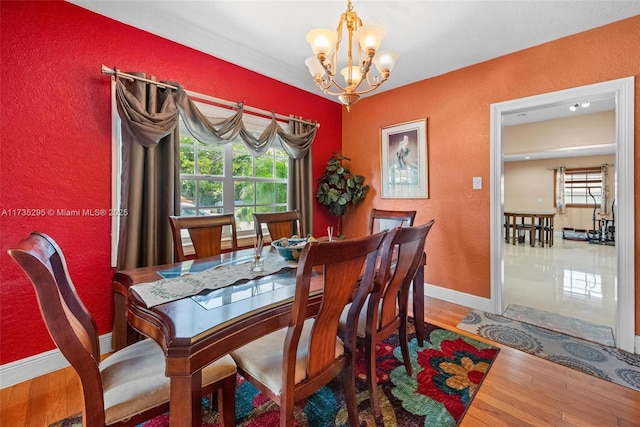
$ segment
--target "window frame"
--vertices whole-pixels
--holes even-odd
[[[272,206],[274,211],[289,209],[288,199],[283,203],[278,203],[275,199],[273,204],[259,204],[256,187],[254,186],[253,205],[246,205],[236,204],[234,184],[239,181],[258,183],[264,183],[285,184],[287,193],[291,184],[290,175],[291,161],[279,142],[275,141],[270,150],[278,150],[272,154],[274,178],[266,178],[256,177],[256,158],[245,147],[238,137],[235,141],[213,146],[213,150],[222,149],[223,173],[219,176],[215,175],[213,181],[222,181],[222,204],[219,213],[233,213],[236,217],[237,225],[241,225],[237,215],[238,208],[249,207],[252,211],[267,212],[264,207]],[[233,170],[234,144],[238,144],[251,156],[253,176],[233,176]],[[213,120],[229,116],[231,112],[229,109],[194,100],[194,102],[205,117]],[[243,116],[243,124],[248,131],[259,135],[270,122],[270,118],[249,114]],[[208,175],[198,173],[197,166],[194,164],[194,174],[184,174],[180,171],[180,190],[182,194],[182,181],[186,179],[193,179],[197,182],[205,180]],[[238,240],[256,237],[252,219],[250,225],[243,228],[237,227]],[[194,150],[203,151],[207,150],[206,146],[198,145],[198,141],[191,135],[181,118],[180,120],[180,136],[188,136],[194,139]],[[287,174],[286,178],[276,178],[276,164],[277,160],[286,160]],[[209,209],[207,205],[201,205],[197,199],[193,205],[197,215],[200,209]],[[279,121],[280,126],[287,132],[290,126],[287,122]],[[227,231],[223,235],[223,239],[231,237]],[[198,161],[194,152],[194,162]],[[187,235],[186,245],[190,243]]]
[[[599,194],[593,196],[596,200],[596,206],[600,207],[602,199],[603,187],[602,171],[601,167],[578,167],[574,168],[565,168],[565,175],[564,188],[566,205],[567,208],[594,208],[593,200],[589,201],[591,197],[587,191],[585,198],[585,203],[571,203],[567,200],[573,200],[575,196],[573,190],[575,188],[591,189],[598,188],[599,190]],[[586,180],[569,181],[566,177],[573,175],[578,175],[581,174],[586,174]],[[554,207],[557,207],[557,189],[554,185]],[[589,174],[598,174],[598,180],[589,180]],[[568,181],[570,183],[584,183],[584,186],[567,186]],[[554,171],[554,182],[557,182],[558,177],[557,176],[558,172],[556,168]],[[587,183],[597,183],[597,186],[588,186]]]

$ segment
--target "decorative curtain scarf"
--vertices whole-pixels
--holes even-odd
[[[565,166],[561,166],[556,169],[556,203],[557,213],[561,214],[565,213],[566,208],[565,191]]]
[[[258,138],[247,131],[242,121],[244,109],[240,103],[236,112],[228,118],[211,121],[200,112],[181,86],[175,82],[162,82],[174,86],[177,90],[165,89],[153,84],[116,78],[116,97],[117,109],[122,122],[122,209],[128,209],[128,217],[122,217],[118,247],[118,269],[127,269],[171,262],[172,240],[167,216],[179,214],[180,199],[179,128],[178,123],[181,116],[188,129],[198,141],[207,144],[226,144],[239,137],[249,152],[256,157],[265,153],[277,139],[292,160],[299,162],[290,181],[297,196],[290,197],[296,204],[290,207],[300,209],[303,217],[312,222],[312,203],[304,201],[304,196],[300,193],[310,194],[311,168],[310,148],[317,131],[317,125],[305,125],[293,120],[292,132],[287,134],[274,117]],[[144,73],[130,72],[134,76],[145,77]],[[303,185],[303,189],[295,189],[299,185]]]

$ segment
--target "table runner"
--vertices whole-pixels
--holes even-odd
[[[264,260],[264,271],[258,272],[251,271],[251,263],[252,257],[218,265],[201,272],[171,278],[163,279],[153,282],[138,284],[130,287],[142,298],[148,308],[161,304],[198,294],[204,290],[213,290],[232,285],[242,280],[249,280],[274,274],[284,269],[292,269],[297,268],[297,262],[286,260],[279,256],[267,256]]]

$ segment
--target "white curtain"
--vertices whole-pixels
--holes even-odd
[[[561,214],[565,213],[566,206],[565,193],[565,166],[561,166],[556,169],[556,202],[557,212]]]

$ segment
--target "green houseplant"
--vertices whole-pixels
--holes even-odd
[[[354,205],[364,199],[370,188],[369,185],[363,185],[365,178],[364,176],[351,173],[349,169],[344,166],[343,162],[352,160],[338,153],[334,152],[328,160],[324,174],[318,180],[319,183],[316,198],[320,203],[328,208],[332,214],[338,217],[337,235],[341,236],[341,227],[342,217],[347,213],[349,205]]]

